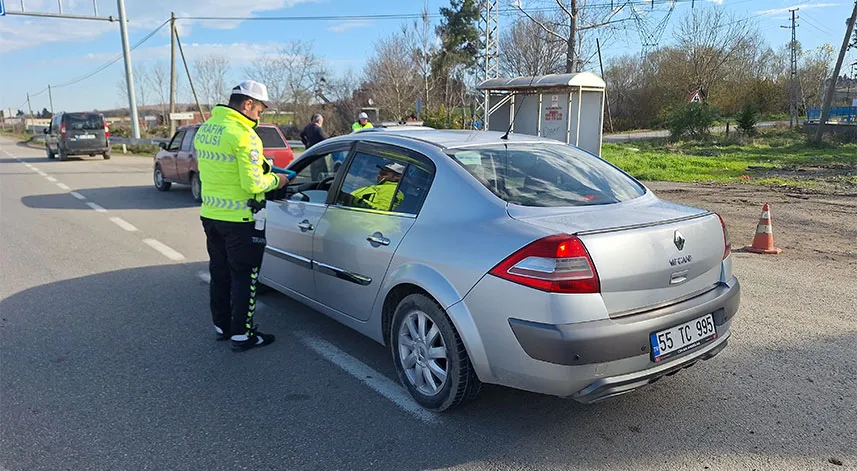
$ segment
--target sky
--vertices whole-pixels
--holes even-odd
[[[122,60],[75,84],[67,84],[91,73],[122,52],[118,23],[80,20],[10,16],[0,17],[0,109],[26,109],[27,92],[31,94],[31,106],[34,111],[51,107],[46,87],[50,84],[54,111],[105,109],[127,106],[127,100],[120,91],[124,69]],[[243,78],[245,68],[254,60],[276,50],[279,45],[294,40],[312,41],[314,50],[335,74],[350,71],[361,74],[375,42],[398,31],[405,19],[314,19],[283,21],[220,21],[178,20],[179,30],[189,62],[211,54],[225,55],[232,65],[229,79],[236,83]],[[253,0],[126,0],[130,45],[134,45],[169,19],[171,10],[179,17],[298,17],[418,14],[426,5],[436,24],[438,8],[449,5],[449,0]],[[696,0],[692,8],[710,8],[720,5],[739,18],[751,18],[768,44],[777,49],[790,41],[790,31],[779,26],[788,24],[789,8],[799,8],[797,38],[807,50],[828,43],[838,51],[845,33],[845,22],[853,7],[852,0]],[[170,51],[169,27],[164,27],[131,53],[135,66],[168,65]],[[23,0],[26,12],[57,13],[60,1],[65,14],[93,15],[93,0],[27,0]],[[620,55],[640,53],[640,40],[636,33],[632,31],[602,47],[605,63]],[[661,44],[672,42],[672,29],[691,8],[690,3],[678,3],[664,31]],[[513,12],[514,0],[501,0],[500,30],[506,27],[519,14]],[[118,16],[116,1],[96,0],[99,16]],[[21,11],[22,0],[0,0],[8,11]],[[544,0],[522,0],[522,6],[528,10],[545,5]],[[650,15],[655,24],[665,10],[660,6]],[[857,55],[852,49],[846,65],[857,60]]]

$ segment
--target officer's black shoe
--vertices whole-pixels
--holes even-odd
[[[216,341],[225,341],[230,339],[232,334],[228,333],[223,333],[217,332],[216,335]]]
[[[254,348],[268,345],[274,342],[275,336],[271,334],[265,334],[258,332],[254,328],[247,336],[247,340],[231,340],[233,352],[242,352]]]

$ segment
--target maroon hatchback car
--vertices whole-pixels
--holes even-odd
[[[169,191],[173,183],[190,184],[193,197],[197,202],[201,202],[201,185],[197,164],[196,151],[193,145],[193,141],[200,124],[194,124],[179,128],[168,144],[160,144],[161,150],[154,156],[154,163],[153,176],[155,188],[160,191]],[[275,166],[285,168],[294,160],[294,155],[286,139],[278,127],[272,124],[261,124],[255,129],[263,144],[265,158],[273,161]]]

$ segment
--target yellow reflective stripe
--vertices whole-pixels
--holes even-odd
[[[203,205],[209,206],[217,208],[233,210],[244,210],[248,209],[246,201],[242,201],[232,200],[209,196],[203,196],[202,201]]]
[[[202,150],[198,150],[197,155],[198,159],[203,160],[209,160],[219,162],[231,163],[235,161],[235,156],[229,154],[217,152]]]

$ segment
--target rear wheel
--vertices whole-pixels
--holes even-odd
[[[111,158],[111,154],[110,152],[106,152],[102,154],[104,160],[109,160]]]
[[[475,398],[481,388],[481,383],[476,375],[462,341],[443,309],[432,299],[422,294],[413,294],[404,298],[397,307],[390,330],[391,347],[395,368],[401,381],[415,400],[426,409],[440,412],[457,407]]]
[[[168,191],[171,187],[171,182],[167,182],[164,178],[161,170],[159,165],[154,168],[153,178],[155,187],[159,191]]]
[[[201,182],[198,173],[192,173],[191,176],[190,186],[194,201],[198,202],[202,202],[201,189]]]

